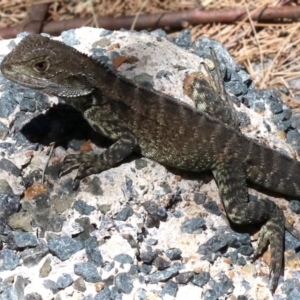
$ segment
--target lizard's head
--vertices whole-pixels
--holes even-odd
[[[74,97],[86,95],[93,91],[93,87],[88,81],[86,74],[89,74],[90,68],[90,61],[84,54],[79,52],[73,48],[62,43],[37,34],[33,34],[26,37],[17,45],[15,49],[4,58],[1,64],[1,71],[4,76],[10,80],[24,86],[31,88],[36,89],[48,94],[63,97]]]

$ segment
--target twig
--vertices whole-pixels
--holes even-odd
[[[261,89],[264,85],[266,80],[268,79],[269,75],[273,69],[273,68],[277,62],[277,60],[279,56],[282,52],[284,48],[290,40],[294,33],[299,29],[300,25],[298,24],[292,31],[289,35],[286,40],[286,43],[283,43],[281,47],[272,61],[272,62],[261,82],[260,85]]]
[[[53,150],[55,146],[55,142],[52,142],[50,145],[50,152],[49,152],[47,160],[43,169],[41,182],[42,182],[43,185],[44,183],[45,172],[49,162],[52,155]]]
[[[195,10],[185,10],[177,12],[162,13],[147,15],[140,15],[135,24],[135,30],[161,28],[182,28],[187,24],[193,25],[219,23],[233,23],[242,20],[247,16],[247,12],[245,8],[237,8],[233,9],[225,9],[205,11]],[[300,6],[285,6],[283,7],[270,7],[260,9],[251,13],[252,20],[264,22],[268,21],[287,22],[296,21],[300,19]],[[53,35],[58,35],[65,30],[82,27],[90,21],[89,17],[77,18],[69,20],[55,21],[49,22],[42,27],[41,31]],[[97,19],[99,27],[114,30],[125,28],[129,29],[132,26],[135,16],[124,16],[116,18],[105,16],[99,16]],[[17,27],[5,28],[0,29],[0,36],[3,38],[12,38],[22,30],[24,26],[15,26]]]
[[[247,3],[245,6],[247,13],[248,18],[253,32],[254,33],[254,37],[256,41],[257,46],[259,50],[260,56],[261,69],[263,77],[264,77],[264,63],[262,51],[260,43],[258,39],[256,30],[253,22],[252,17],[250,14]]]

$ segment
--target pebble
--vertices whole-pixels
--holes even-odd
[[[289,202],[289,206],[292,211],[298,214],[300,214],[300,202],[297,200],[293,200]]]
[[[34,248],[30,248],[26,249],[20,253],[20,257],[22,260],[23,264],[27,267],[32,267],[36,265],[49,253],[49,249],[47,245],[44,240],[40,239],[38,240],[39,244]]]
[[[177,260],[181,259],[181,257],[182,251],[178,248],[170,248],[165,251],[166,256],[171,260]]]
[[[102,280],[101,277],[98,272],[96,267],[93,263],[87,262],[84,262],[80,263],[76,263],[74,266],[74,273],[79,276],[83,276],[81,277],[87,282],[95,283],[100,281]]]
[[[33,233],[25,232],[23,232],[18,230],[14,232],[14,239],[17,246],[17,247],[21,248],[28,247],[34,247],[38,245],[38,241],[36,237]]]
[[[162,291],[162,295],[169,295],[175,297],[178,290],[178,284],[173,281],[168,281],[164,286]]]
[[[21,170],[13,163],[9,160],[5,158],[2,158],[0,161],[0,169],[5,171],[17,177],[21,175]]]
[[[215,253],[226,246],[227,246],[227,244],[226,240],[223,236],[217,235],[216,235],[211,238],[205,243],[199,246],[198,253],[204,255]]]
[[[133,285],[132,280],[128,274],[126,273],[119,273],[115,276],[114,281],[114,283],[119,292],[127,294],[130,294],[133,288]]]
[[[218,216],[220,216],[222,213],[217,204],[215,201],[208,201],[204,203],[203,206],[207,211],[214,214]]]
[[[73,281],[72,277],[68,274],[62,274],[57,280],[57,284],[60,289],[63,289],[67,287],[73,283]]]
[[[74,202],[73,207],[76,210],[82,215],[90,215],[96,208],[92,206],[87,204],[83,201],[82,200],[78,200]]]
[[[177,275],[178,274],[178,270],[175,268],[170,267],[162,271],[158,271],[147,276],[147,280],[151,283],[156,283],[165,281]]]
[[[210,279],[210,273],[206,272],[202,272],[199,274],[195,275],[192,281],[193,284],[198,286],[201,287],[205,285]]]
[[[188,233],[199,232],[200,227],[201,228],[204,228],[205,224],[205,219],[202,217],[196,217],[198,218],[189,219],[183,222],[181,226],[181,231],[184,233]],[[200,233],[202,231],[201,229]]]
[[[93,299],[96,300],[110,300],[111,298],[111,292],[108,286],[105,286],[103,290],[96,294],[95,298]]]
[[[0,265],[0,271],[10,270],[14,270],[19,264],[19,256],[14,253],[15,252],[9,249],[4,249],[0,251],[0,261],[2,262]]]
[[[133,208],[132,210],[131,206],[127,206],[121,210],[116,216],[115,219],[121,221],[125,221],[130,217],[133,215]]]
[[[147,264],[151,264],[158,255],[158,253],[159,252],[150,250],[146,252],[142,252],[140,255],[140,260],[145,263]]]
[[[48,245],[50,252],[57,257],[62,260],[66,260],[67,259],[72,255],[83,248],[83,243],[69,237],[65,236],[66,237],[60,237],[49,240]]]
[[[115,255],[114,260],[119,262],[123,264],[133,264],[134,262],[133,258],[127,254],[120,254],[116,256]]]
[[[183,272],[178,274],[175,278],[176,282],[179,284],[187,284],[187,283],[192,281],[193,280],[195,275],[194,272],[189,271],[187,272]]]

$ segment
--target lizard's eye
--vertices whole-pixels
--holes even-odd
[[[33,65],[33,69],[38,73],[44,73],[49,69],[50,65],[50,63],[46,60],[42,60],[44,61],[35,62]]]

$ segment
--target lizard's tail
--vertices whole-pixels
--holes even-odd
[[[247,163],[247,178],[249,181],[271,190],[291,196],[300,197],[300,162],[295,160],[269,148],[263,147],[254,142],[251,142],[246,159]]]

